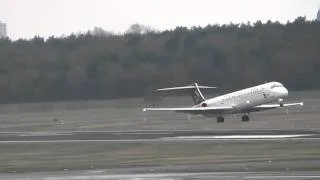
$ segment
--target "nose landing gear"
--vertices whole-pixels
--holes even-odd
[[[250,115],[246,114],[242,116],[242,122],[247,122],[251,119],[249,119],[249,116]]]
[[[218,117],[217,118],[217,123],[224,123],[224,117],[220,116]]]

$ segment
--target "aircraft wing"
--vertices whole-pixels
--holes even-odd
[[[291,103],[275,104],[268,104],[260,105],[253,107],[248,110],[251,112],[260,111],[272,109],[284,107],[297,106],[303,106],[303,102],[298,102],[300,103]]]
[[[213,114],[226,113],[234,110],[235,109],[231,106],[218,106],[216,107],[191,107],[173,108],[144,108],[143,111],[173,111],[182,113],[197,114]]]
[[[303,102],[298,102],[300,103],[293,103],[273,104],[267,104],[255,106],[241,111],[238,111],[231,106],[221,106],[201,107],[191,107],[171,108],[144,108],[143,111],[172,111],[180,113],[196,114],[200,114],[204,115],[209,114],[207,115],[218,114],[226,114],[241,113],[254,112],[261,111],[278,108],[284,107],[295,106],[303,106]]]

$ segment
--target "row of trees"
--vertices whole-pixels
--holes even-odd
[[[276,22],[245,24],[211,25],[204,27],[178,27],[173,30],[158,32],[144,26],[135,25],[125,35],[116,35],[98,28],[91,32],[63,37],[51,37],[47,39],[40,37],[34,37],[33,39],[12,41],[8,39],[0,40],[0,103],[35,101],[77,100],[79,99],[101,99],[123,97],[142,96],[147,94],[157,87],[188,84],[194,82],[218,86],[222,89],[232,90],[269,81],[280,81],[292,89],[311,89],[320,88],[320,23],[315,21],[308,21],[302,17],[298,17],[294,22],[283,24]]]

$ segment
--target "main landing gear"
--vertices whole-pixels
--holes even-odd
[[[250,120],[248,115],[246,114],[242,116],[242,122],[248,122]]]
[[[242,122],[248,122],[250,119],[248,114],[244,114],[246,115],[243,115],[241,119],[242,119]],[[217,123],[224,123],[224,117],[220,116],[218,116],[217,119]]]
[[[224,117],[220,116],[218,117],[217,118],[217,123],[224,123]]]

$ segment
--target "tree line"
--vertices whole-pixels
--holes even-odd
[[[284,24],[269,21],[265,23],[258,21],[252,24],[241,24],[209,25],[205,27],[177,27],[175,29],[158,32],[149,27],[135,24],[125,33],[121,35],[105,31],[99,27],[89,32],[61,37],[50,37],[46,39],[38,36],[28,40],[22,39],[14,41],[7,39],[0,39],[0,103],[98,99],[144,96],[152,93],[155,88],[189,84],[195,82],[202,84],[218,86],[222,89],[233,90],[270,81],[278,81],[282,82],[291,89],[320,89],[320,23],[316,21],[309,21],[302,17],[298,17],[295,21]]]

